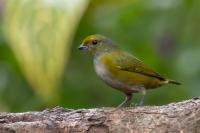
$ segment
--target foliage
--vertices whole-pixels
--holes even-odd
[[[9,0],[6,2],[5,19],[5,30],[8,41],[18,61],[21,68],[24,73],[27,80],[38,95],[48,103],[51,103],[56,100],[57,94],[57,90],[56,89],[60,80],[61,75],[62,75],[65,62],[67,62],[71,43],[75,29],[80,18],[87,4],[87,0],[81,2],[80,0],[71,2],[65,0],[59,1],[32,0],[24,1]],[[73,7],[80,7],[76,8]]]
[[[126,0],[120,0],[117,2],[113,0],[103,0],[101,1],[91,1],[87,10],[82,18],[77,30],[71,33],[76,32],[72,47],[70,49],[70,54],[68,62],[64,72],[58,68],[59,70],[52,68],[50,72],[55,72],[59,71],[63,77],[58,80],[63,82],[60,85],[55,87],[57,89],[53,92],[58,94],[59,100],[53,103],[55,99],[51,99],[48,105],[41,102],[42,100],[29,88],[32,88],[26,79],[28,77],[22,74],[25,70],[21,63],[16,61],[19,57],[15,56],[15,50],[11,50],[13,44],[6,40],[2,29],[6,29],[1,20],[0,45],[0,111],[11,110],[11,111],[34,110],[51,106],[58,105],[70,108],[92,107],[111,106],[115,106],[123,100],[123,94],[105,85],[96,75],[93,69],[92,59],[89,54],[80,52],[77,49],[83,38],[90,34],[99,33],[108,36],[124,49],[135,55],[141,59],[147,64],[153,67],[165,77],[175,79],[183,83],[182,87],[170,85],[154,90],[148,91],[145,101],[146,104],[155,105],[178,101],[192,97],[198,96],[200,83],[200,62],[199,58],[200,48],[200,38],[198,37],[200,33],[200,23],[199,8],[200,4],[199,0],[179,0],[175,1],[171,0],[166,1],[162,0],[152,0],[148,1],[142,0],[136,0],[132,1]],[[59,36],[61,33],[53,33],[49,32],[45,40],[50,45],[56,46],[51,53],[55,53],[56,57],[60,53],[55,49],[68,49],[66,48],[61,48],[57,45],[52,44],[48,38],[52,35]],[[15,26],[10,30],[10,34],[19,34],[24,35],[23,31],[19,31],[11,33]],[[63,53],[56,58],[63,60],[68,55]],[[136,98],[132,101],[136,102],[140,95],[136,93]],[[24,55],[27,49],[23,49],[20,55]],[[46,15],[47,19],[51,19],[51,15]],[[30,24],[27,30],[33,28]],[[52,55],[48,54],[50,59],[52,59]],[[36,73],[31,68],[31,73]],[[43,79],[41,75],[38,79]],[[63,33],[65,28],[63,26]],[[47,93],[48,89],[44,91]]]

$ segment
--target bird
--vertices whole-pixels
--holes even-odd
[[[139,104],[139,105],[143,105],[144,103],[144,99],[146,94],[146,90],[150,89],[154,89],[159,87],[163,85],[171,83],[172,84],[178,85],[182,84],[178,82],[177,81],[165,78],[158,73],[153,69],[148,66],[142,61],[133,55],[129,53],[122,49],[117,45],[110,39],[102,35],[98,34],[94,34],[86,37],[82,42],[78,49],[83,51],[87,51],[92,54],[94,67],[97,74],[105,83],[113,88],[118,90],[124,93],[125,95],[125,100],[117,107],[126,107],[131,105],[131,100],[134,92],[135,93],[141,93],[141,98]]]

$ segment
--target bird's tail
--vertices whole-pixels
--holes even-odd
[[[181,85],[181,83],[174,80],[166,79],[166,83],[169,83],[177,85]]]

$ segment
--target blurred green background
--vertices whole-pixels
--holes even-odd
[[[43,109],[47,107],[61,106],[69,108],[88,108],[110,106],[116,106],[122,102],[125,96],[122,93],[107,86],[96,76],[93,67],[92,57],[87,53],[78,51],[77,48],[83,39],[88,35],[97,33],[107,36],[123,48],[132,53],[166,77],[177,80],[183,84],[180,86],[167,85],[157,89],[148,91],[145,101],[145,105],[160,105],[175,102],[194,97],[199,96],[200,92],[200,11],[200,0],[192,0],[127,0],[103,0],[99,1],[91,0],[74,0],[74,2],[67,0],[0,0],[0,111],[11,111],[16,112],[20,111],[39,110]],[[133,100],[135,102],[139,101],[140,94],[135,94]]]

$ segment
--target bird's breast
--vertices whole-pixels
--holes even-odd
[[[101,62],[100,59],[95,59],[94,62],[95,72],[96,70],[97,75],[101,77],[103,79],[110,77],[109,76],[109,72],[107,68],[104,63]]]
[[[116,89],[122,90],[123,91],[127,89],[127,92],[130,87],[125,84],[120,80],[122,79],[117,78],[116,79],[111,71],[110,71],[108,66],[103,62],[102,63],[100,59],[98,59],[94,60],[94,62],[95,70],[98,76],[106,83],[112,87]]]

